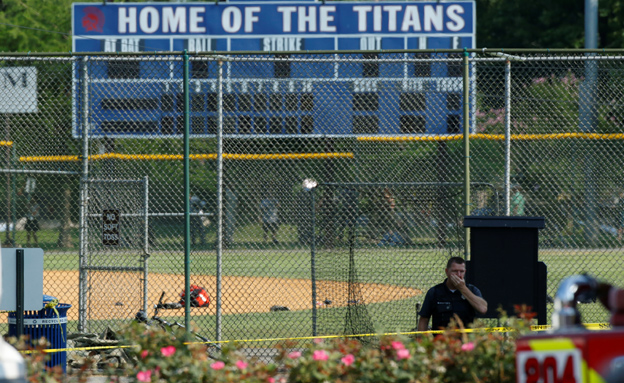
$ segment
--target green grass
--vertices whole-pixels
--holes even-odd
[[[279,342],[271,339],[293,338],[302,344],[308,341],[303,339],[312,336],[312,310],[288,311],[224,315],[222,319],[222,340],[231,340],[244,341],[244,347],[270,347]],[[412,331],[416,326],[417,321],[415,304],[420,299],[413,298],[405,300],[365,305],[374,325],[374,334]],[[343,334],[347,312],[347,307],[336,308],[318,309],[317,334],[323,335]],[[200,334],[210,339],[215,339],[216,318],[213,314],[204,316],[191,316],[191,322]],[[580,305],[580,310],[586,323],[600,323],[608,320],[607,312],[595,303],[586,305]],[[90,321],[90,330],[109,327],[120,329],[130,320],[99,321]],[[495,327],[505,325],[494,319],[487,319],[482,321],[489,327]],[[184,317],[165,317],[167,321],[184,323]],[[70,331],[78,327],[75,321],[68,324]],[[549,318],[552,313],[552,305],[549,305]]]
[[[443,260],[440,251],[397,249],[364,249],[356,251],[354,258],[360,281],[368,283],[386,283],[409,287],[419,287],[423,284],[413,282],[414,274],[430,272],[432,265],[443,265]],[[311,279],[311,254],[309,249],[298,249],[286,250],[275,248],[260,250],[224,250],[222,254],[222,267],[223,275],[307,279]],[[318,279],[343,280],[348,267],[348,250],[344,248],[330,252],[318,250],[315,259]],[[183,254],[161,251],[151,253],[149,260],[149,273],[184,274]],[[206,275],[216,275],[217,256],[215,251],[194,251],[191,255],[191,272]],[[44,269],[78,270],[78,253],[68,253],[46,252],[44,259]],[[125,259],[134,257],[138,260],[138,252],[120,251],[114,253],[117,257]],[[435,269],[437,275],[443,275],[441,268]],[[97,257],[98,253],[94,252],[90,256]],[[341,269],[333,272],[332,268]]]
[[[303,310],[299,311],[286,311],[224,315],[222,323],[222,339],[229,340],[250,340],[248,347],[265,347],[269,344],[273,344],[277,341],[259,341],[278,338],[289,338],[308,337],[312,336],[312,310]],[[373,323],[378,324],[373,333],[408,331],[416,327],[415,298],[402,301],[370,304],[367,308],[372,315]],[[347,312],[347,307],[318,309],[318,316],[317,335],[329,335],[342,333],[344,326],[344,318]],[[213,314],[204,316],[191,316],[191,322],[198,330],[200,334],[210,339],[215,339],[216,318]],[[89,322],[90,328],[105,328],[109,325],[113,328],[121,328],[129,321],[125,320],[101,321],[95,320]],[[391,325],[382,326],[385,319],[387,323],[387,313],[400,311],[409,311],[410,315],[400,320],[393,320]],[[176,321],[183,324],[185,317],[162,317],[172,323]],[[72,329],[77,327],[77,322],[71,322],[67,325]]]
[[[311,248],[298,244],[294,239],[294,227],[286,228],[281,233],[279,245],[263,243],[259,225],[251,225],[239,234],[244,238],[257,238],[257,242],[238,243],[235,247],[222,250],[222,276],[242,276],[311,279]],[[444,263],[449,254],[441,251],[416,248],[380,248],[376,246],[367,245],[356,250],[354,259],[359,282],[388,284],[425,290],[442,280]],[[621,265],[624,252],[622,248],[603,249],[539,249],[539,258],[548,268],[548,295],[554,296],[559,283],[568,276],[585,272],[617,285],[624,279],[624,269]],[[253,313],[225,315],[221,321],[223,339],[255,339],[310,336],[312,327],[311,309],[302,311]],[[422,295],[416,297],[390,302],[368,304],[367,308],[375,326],[375,332],[408,331],[416,326],[415,303],[422,300]],[[162,250],[152,251],[149,261],[149,273],[184,274],[184,256],[181,239],[170,238],[169,242],[159,239],[158,244]],[[318,279],[348,280],[348,249],[344,244],[331,251],[317,249],[315,261]],[[78,249],[58,249],[50,248],[44,252],[45,269],[78,270]],[[192,248],[190,272],[205,275],[216,275],[216,251],[210,246]],[[323,309],[319,322],[325,329],[338,332],[343,331],[346,309],[342,308]],[[608,320],[608,313],[597,303],[579,305],[585,323],[604,322]],[[137,250],[118,249],[104,252],[91,251],[91,257],[113,257],[138,264],[141,252]],[[207,315],[192,318],[207,337],[213,337],[217,318]],[[106,322],[90,321],[91,328],[101,331]],[[553,305],[549,303],[547,317],[550,323]],[[42,241],[42,235],[39,242],[51,244],[53,240]],[[158,289],[157,285],[150,285],[150,289]],[[76,328],[74,324],[70,324],[70,329]]]
[[[370,283],[386,283],[410,287],[421,287],[422,283],[415,282],[413,276],[420,274],[433,273],[432,279],[437,280],[443,276],[443,263],[445,255],[439,251],[427,250],[393,249],[358,249],[355,254],[355,263],[360,281]],[[243,276],[310,279],[311,254],[309,249],[274,249],[224,250],[222,256],[222,275]],[[585,272],[616,284],[624,278],[624,269],[621,265],[621,261],[624,256],[624,249],[594,250],[540,250],[538,258],[548,266],[548,291],[553,294],[561,280],[571,275]],[[348,249],[338,249],[331,252],[317,250],[316,255],[317,278],[341,280],[348,265]],[[167,273],[180,274],[184,272],[183,254],[162,251],[152,252],[149,262],[150,273]],[[60,252],[46,251],[44,259],[44,268],[78,270],[78,252]],[[208,275],[215,275],[217,258],[215,251],[198,251],[191,254],[191,271]],[[138,252],[122,251],[115,254],[121,257],[138,257]],[[339,270],[331,277],[332,267]],[[329,265],[329,269],[323,265]]]
[[[60,232],[59,229],[42,229],[37,232],[38,246],[44,250],[65,250],[63,249],[59,249],[57,245]],[[0,233],[0,237],[3,245],[15,245],[15,247],[23,247],[27,245],[27,236],[25,231],[15,231],[13,234],[12,232],[6,233]],[[78,249],[79,237],[79,233],[78,229],[70,229],[70,235],[74,244]],[[34,238],[30,245],[34,247]],[[14,244],[13,241],[13,236],[14,234]]]

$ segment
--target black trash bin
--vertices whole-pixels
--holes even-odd
[[[32,340],[37,340],[43,337],[47,339],[50,344],[51,349],[65,349],[67,345],[67,310],[73,306],[68,304],[59,303],[56,307],[58,314],[52,309],[42,309],[38,311],[24,311],[24,325],[23,334],[27,336]],[[49,367],[61,366],[66,373],[67,355],[66,351],[58,351],[49,354],[51,359],[45,364]],[[10,312],[8,316],[9,328],[9,336],[17,336],[16,316],[16,312]],[[42,307],[55,298],[44,294]]]

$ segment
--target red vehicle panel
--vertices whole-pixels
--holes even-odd
[[[516,357],[517,383],[595,383],[624,381],[624,328],[617,328],[609,331],[597,331],[569,329],[545,334],[526,336],[519,339],[517,343]]]

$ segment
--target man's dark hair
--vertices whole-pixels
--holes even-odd
[[[465,260],[463,258],[455,256],[456,257],[451,257],[448,261],[446,267],[447,269],[450,268],[453,263],[460,264],[465,264]]]

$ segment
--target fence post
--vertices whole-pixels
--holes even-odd
[[[14,219],[12,206],[14,205],[14,201],[15,195],[12,194],[12,185],[16,182],[11,172],[6,174],[7,180],[7,188],[6,192],[7,204],[7,210],[6,229],[5,233],[6,239],[4,243],[5,246],[15,247],[15,242],[11,240],[11,232],[14,238],[14,228],[11,230],[11,223]],[[4,114],[5,136],[5,141],[4,145],[6,156],[6,167],[10,169],[13,167],[12,160],[12,150],[14,146],[9,144],[11,142],[10,125],[11,119],[10,114],[6,113]]]
[[[315,235],[315,218],[316,214],[315,209],[315,192],[316,188],[312,187],[309,191],[310,195],[311,225],[311,236],[310,240],[311,250],[311,274],[312,296],[312,335],[317,337],[317,309],[316,302],[317,298],[316,283],[316,268],[315,263],[316,257],[315,250],[316,252]]]
[[[185,246],[184,257],[185,293],[185,321],[186,332],[190,332],[190,240],[190,188],[189,165],[189,153],[190,149],[189,144],[190,119],[189,90],[189,57],[187,51],[184,49],[183,58],[183,86],[184,130],[183,139],[184,197],[184,242]]]
[[[506,217],[510,215],[510,169],[511,165],[510,154],[510,137],[511,133],[510,129],[511,103],[510,101],[511,97],[511,61],[506,59],[505,66],[505,166],[504,173],[505,212]]]
[[[217,263],[216,276],[216,332],[215,337],[217,341],[221,341],[221,333],[222,309],[221,305],[222,283],[222,260],[223,238],[223,136],[222,138],[223,130],[223,60],[219,57],[218,62],[217,87],[218,94],[217,101],[217,158],[217,219],[216,256]]]
[[[586,140],[582,146],[585,152],[584,159],[583,189],[586,209],[583,219],[586,223],[584,234],[585,240],[590,247],[596,247],[598,240],[598,227],[596,207],[598,203],[596,189],[597,184],[595,175],[594,140]],[[581,100],[579,107],[579,130],[584,133],[595,133],[598,126],[598,113],[596,105],[598,73],[598,62],[591,57],[595,57],[595,53],[585,53],[584,68],[585,79],[580,86],[579,100]]]
[[[88,136],[90,127],[89,126],[89,77],[87,65],[88,60],[88,56],[84,56],[81,61],[81,79],[82,113],[81,119],[83,144],[82,151],[82,173],[80,185],[80,241],[79,260],[80,264],[79,279],[79,316],[78,331],[83,332],[87,332],[87,311],[88,271],[85,267],[88,263],[87,225],[88,204],[89,150],[89,143]]]
[[[17,177],[11,173],[11,197],[8,202],[10,203],[11,215],[10,213],[11,220],[7,219],[7,231],[10,231],[11,235],[9,241],[10,245],[14,247],[16,243],[15,238],[16,234],[17,218],[17,191],[16,187]],[[16,152],[15,143],[11,142],[10,148],[11,154],[11,158],[9,164],[11,170],[16,162]]]
[[[470,103],[470,89],[469,76],[470,72],[469,63],[469,54],[466,48],[464,48],[463,63],[463,126],[464,156],[464,216],[470,215],[470,197],[470,137],[470,123],[469,119]],[[465,226],[464,251],[464,256],[466,260],[470,260],[470,228]]]
[[[143,284],[143,309],[147,314],[148,296],[148,260],[150,256],[149,253],[149,237],[150,233],[149,216],[149,176],[145,175],[143,184],[144,188],[144,243],[143,266],[144,279]]]

